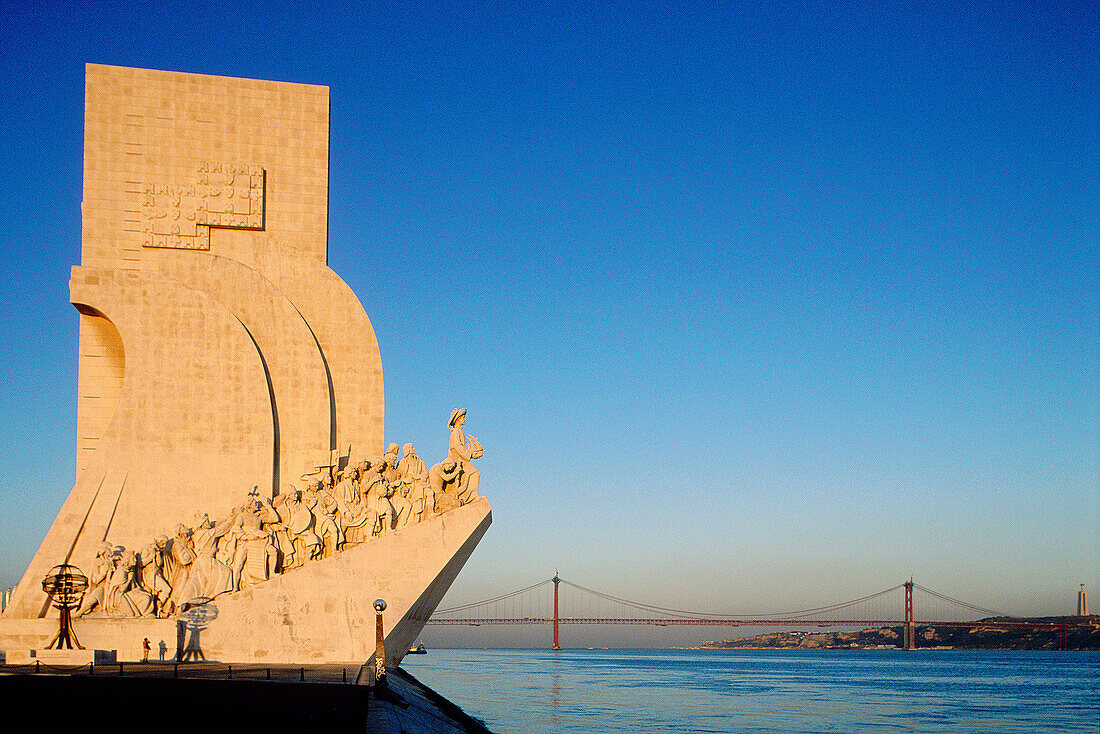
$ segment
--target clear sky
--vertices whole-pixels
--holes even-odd
[[[819,3],[366,3],[326,10],[311,3],[80,3],[0,2],[0,376],[0,586],[17,581],[74,482],[77,313],[68,302],[69,267],[79,263],[84,63],[90,62],[320,84],[331,87],[329,265],[356,291],[376,329],[385,372],[387,441],[414,442],[426,460],[444,456],[450,409],[468,407],[467,432],[483,441],[482,488],[494,507],[494,524],[443,604],[456,604],[527,586],[554,574],[617,595],[714,612],[796,609],[860,596],[907,580],[986,606],[1020,614],[1069,613],[1081,581],[1100,597],[1100,10],[1097,2]]]

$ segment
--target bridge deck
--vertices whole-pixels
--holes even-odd
[[[858,626],[901,626],[906,624],[905,620],[889,619],[807,619],[801,618],[779,619],[644,618],[559,617],[557,624],[588,625],[642,625],[665,626],[727,626],[731,627],[752,626],[769,627],[773,626],[796,627],[816,626],[821,627]],[[913,626],[933,627],[1048,630],[1093,628],[1096,624],[1092,622],[1064,623],[1017,620],[995,621],[953,621],[913,620]],[[451,625],[470,626],[493,625],[530,625],[553,624],[556,620],[551,617],[497,618],[433,618],[428,621],[428,625]]]

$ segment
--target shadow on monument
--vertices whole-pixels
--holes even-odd
[[[218,615],[218,608],[210,599],[200,598],[188,603],[186,609],[179,615],[176,631],[176,652],[175,661],[180,662],[206,662],[207,659],[201,648],[201,634]]]

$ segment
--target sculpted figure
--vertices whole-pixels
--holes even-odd
[[[82,616],[89,613],[98,607],[102,610],[104,606],[105,587],[107,579],[113,568],[113,546],[107,542],[103,542],[98,548],[89,577],[89,588],[85,595],[80,608],[75,616]]]
[[[391,503],[394,508],[395,518],[395,529],[403,527],[407,525],[412,521],[413,509],[413,505],[408,496],[410,492],[410,486],[406,483],[402,477],[398,476],[391,485],[393,492],[391,499]]]
[[[368,526],[368,508],[361,491],[360,486],[361,469],[357,465],[346,470],[341,480],[336,486],[334,494],[338,507],[337,519],[343,533],[345,545],[354,545],[362,542],[370,537],[373,527],[373,522]]]
[[[315,532],[315,518],[309,508],[303,501],[302,492],[289,485],[286,494],[280,496],[281,503],[278,514],[281,520],[277,534],[280,550],[285,554],[282,567],[284,571],[304,565],[308,560],[320,557],[321,551],[321,540]]]
[[[391,485],[395,484],[400,475],[396,467],[398,461],[399,445],[391,442],[382,458],[385,466],[380,466],[379,470]]]
[[[403,457],[397,465],[398,472],[407,488],[407,497],[411,504],[410,522],[420,522],[426,515],[434,512],[435,500],[435,494],[430,482],[427,468],[423,460],[415,454],[414,444],[406,443],[403,448]]]
[[[155,537],[150,558],[151,571],[154,578],[154,586],[158,585],[155,579],[158,575],[163,581],[159,585],[160,602],[158,608],[159,612],[167,616],[175,613],[175,601],[171,593],[176,590],[172,583],[173,579],[181,574],[179,565],[173,557],[171,549],[172,542],[166,535],[162,534]],[[164,591],[168,591],[168,599],[163,598]]]
[[[178,524],[176,530],[176,536],[169,545],[168,564],[170,570],[167,578],[172,590],[171,601],[177,609],[187,600],[182,597],[191,572],[191,567],[195,559],[191,538],[191,530],[182,524]]]
[[[243,589],[268,579],[274,571],[277,553],[271,537],[271,531],[264,526],[280,522],[280,515],[269,503],[256,499],[251,496],[236,515],[230,533],[236,539],[236,550],[232,566],[233,589]]]
[[[458,463],[462,473],[457,490],[457,495],[460,502],[465,504],[478,497],[479,479],[480,473],[473,464],[473,460],[480,458],[484,453],[478,440],[472,437],[468,440],[463,429],[466,418],[466,408],[453,410],[449,423],[451,430],[448,458]]]
[[[139,575],[140,583],[155,599],[155,614],[159,617],[165,617],[171,615],[174,611],[174,606],[171,600],[172,588],[165,577],[165,566],[164,555],[153,542],[144,547],[141,553],[141,571]]]
[[[135,617],[153,613],[153,596],[136,583],[137,554],[132,551],[125,551],[121,557],[115,557],[115,565],[106,582],[103,607],[108,614],[127,617]]]
[[[429,476],[429,481],[435,501],[435,512],[443,513],[460,506],[461,503],[458,498],[458,490],[462,477],[462,469],[460,464],[452,459],[448,458],[430,467]]]
[[[216,525],[220,526],[224,524],[228,527],[228,532],[216,539],[216,546],[215,559],[232,570],[236,556],[238,535],[233,530],[236,524],[237,517],[243,509],[238,507],[233,509],[227,517],[217,521]]]
[[[230,531],[230,520],[215,524],[205,512],[199,518],[192,535],[194,558],[187,588],[181,596],[185,602],[197,598],[212,598],[233,589],[234,571],[215,557],[218,541]]]
[[[367,463],[372,468],[367,471],[362,480],[362,489],[368,508],[368,521],[372,529],[371,535],[388,534],[394,525],[395,508],[391,502],[393,490],[379,469]]]
[[[412,504],[408,498],[409,487],[405,483],[401,474],[397,467],[399,447],[397,443],[391,443],[379,463],[379,471],[391,490],[389,498],[393,511],[392,530],[406,526],[410,522],[412,511]]]
[[[335,484],[334,476],[339,473],[334,467],[330,467],[329,471],[323,474],[320,479],[321,489],[330,493],[333,491]]]
[[[329,488],[331,478],[327,484],[324,480],[312,484],[303,495],[303,500],[313,515],[315,523],[315,532],[321,542],[319,549],[319,557],[328,557],[337,551],[344,542],[344,536],[336,521],[337,503]]]

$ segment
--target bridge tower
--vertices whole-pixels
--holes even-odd
[[[560,579],[556,572],[552,580],[554,584],[553,628],[553,635],[552,650],[560,650],[559,639],[559,589]]]
[[[903,648],[906,650],[912,650],[915,645],[915,631],[913,623],[913,591],[914,583],[912,579],[904,583],[905,595],[905,619]]]

